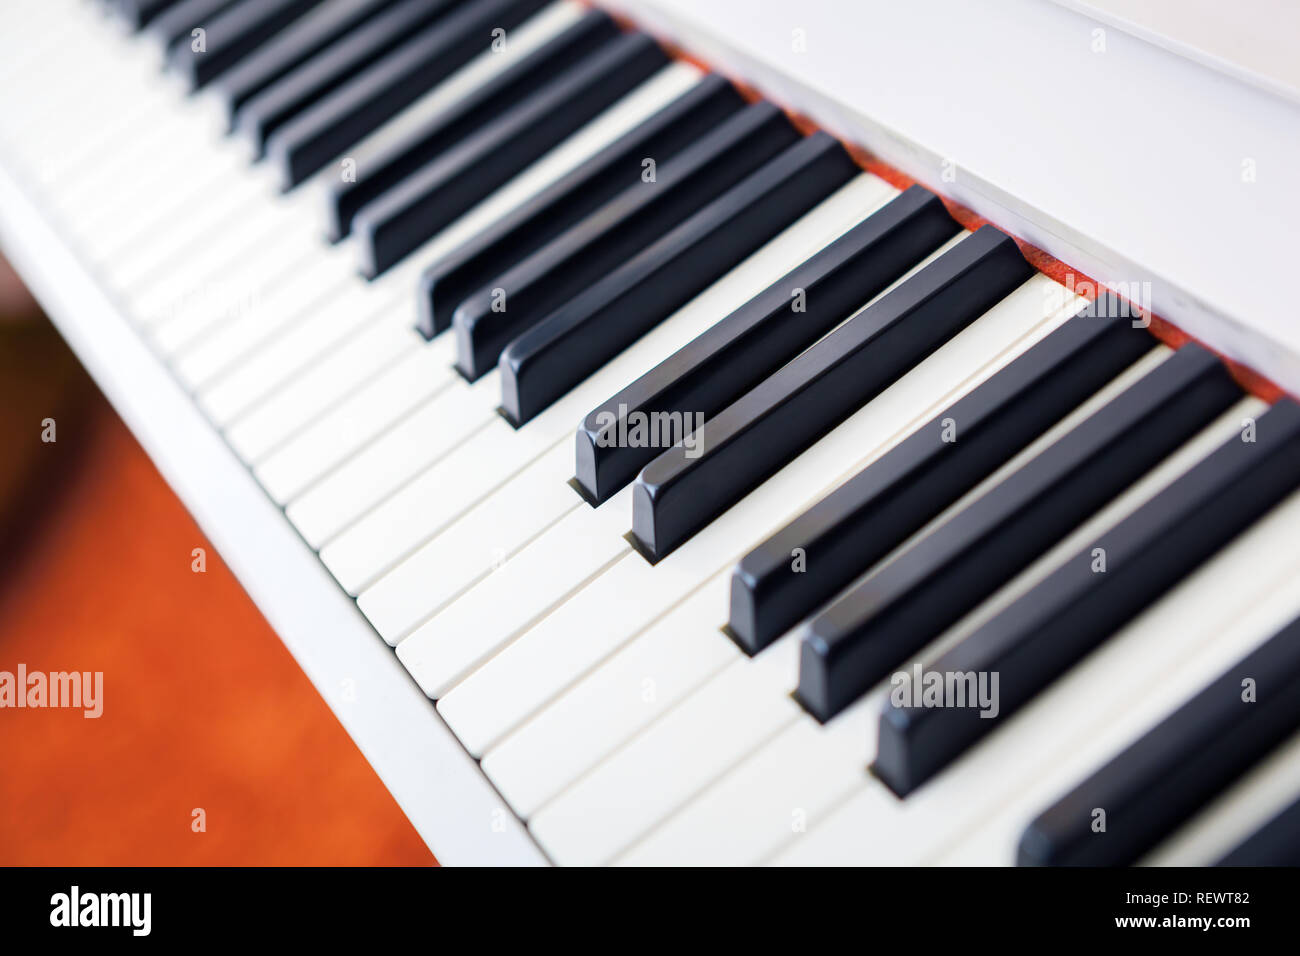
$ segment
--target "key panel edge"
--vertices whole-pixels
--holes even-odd
[[[64,338],[316,688],[440,862],[451,865],[546,865],[545,857],[403,667],[225,442],[141,339],[77,256],[65,245],[12,172],[0,162],[0,246]],[[357,689],[345,699],[344,680]]]

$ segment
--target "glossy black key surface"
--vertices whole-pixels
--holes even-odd
[[[934,194],[914,185],[587,415],[576,436],[575,478],[584,496],[594,503],[603,502],[635,478],[637,472],[659,454],[660,449],[627,445],[616,440],[629,419],[647,421],[656,414],[711,418],[850,315],[961,230]]]
[[[839,596],[807,624],[802,635],[799,695],[805,707],[821,720],[829,719],[996,590],[1242,396],[1216,356],[1189,344],[945,521]]]
[[[229,123],[233,124],[237,110],[253,96],[358,28],[367,19],[394,5],[398,0],[326,0],[217,77],[209,86],[209,92],[223,104]]]
[[[1110,294],[1099,298],[970,393],[940,413],[867,468],[759,545],[739,562],[732,575],[729,626],[734,637],[750,652],[757,652],[808,615],[1029,444],[1154,346],[1154,340],[1143,328],[1134,328],[1129,312]],[[791,555],[801,548],[807,571],[794,571]]]
[[[269,161],[277,167],[281,187],[288,190],[307,178],[440,82],[490,47],[494,30],[510,31],[547,4],[550,0],[476,0],[453,11],[381,60],[303,111],[271,135],[266,146]]]
[[[1102,642],[1300,485],[1300,408],[1288,400],[1259,417],[1255,443],[1233,437],[1129,516],[1088,544],[1030,591],[925,668],[942,673],[999,673],[999,712],[995,718],[980,717],[976,710],[957,708],[897,708],[887,703],[881,715],[876,773],[901,795],[906,795],[931,778]],[[1096,572],[1097,553],[1105,554],[1105,573]]]
[[[676,156],[657,166],[655,182],[642,181],[640,168],[633,173],[632,184],[607,203],[467,298],[457,309],[452,320],[457,342],[457,368],[472,381],[495,368],[504,347],[550,312],[636,254],[799,138],[791,123],[772,104],[756,103],[733,115]]]
[[[190,46],[196,38],[192,35],[195,29],[206,27],[207,23],[226,9],[235,5],[241,0],[180,0],[154,18],[146,30],[147,34],[157,39],[167,49],[180,42]]]
[[[609,16],[594,9],[521,61],[466,95],[461,101],[435,115],[375,155],[358,160],[355,180],[332,183],[326,198],[327,234],[335,242],[349,233],[354,215],[362,206],[386,192],[474,132],[533,93],[540,86],[599,48],[619,33]]]
[[[320,0],[242,0],[237,5],[226,9],[203,25],[205,32],[203,48],[197,50],[193,44],[182,42],[172,47],[167,56],[167,67],[181,78],[190,90],[201,87],[269,40],[299,17],[318,4]]]
[[[484,128],[416,172],[358,211],[354,221],[361,272],[372,279],[459,217],[667,64],[666,54],[648,36],[626,33],[565,71]]]
[[[1300,866],[1300,800],[1299,798],[1262,826],[1216,864],[1220,866]]]
[[[1010,238],[987,226],[960,243],[891,292],[858,313],[703,425],[688,450],[683,444],[662,453],[643,469],[633,487],[633,534],[637,547],[648,560],[658,561],[882,391],[1030,277],[1033,273]]]
[[[744,101],[734,87],[721,76],[710,75],[598,153],[429,267],[420,279],[418,330],[428,339],[450,327],[455,308],[469,295],[603,205],[641,176],[645,156],[665,162],[741,107]]]
[[[508,346],[501,358],[502,411],[516,426],[528,421],[727,272],[853,176],[858,169],[841,145],[825,133],[815,133],[785,151],[593,286],[576,296]]]
[[[317,53],[246,101],[236,112],[235,127],[248,138],[259,157],[264,152],[269,137],[291,119],[371,66],[379,62],[421,30],[457,8],[464,0],[402,0],[395,5],[366,20],[348,34]]]
[[[1018,865],[1128,865],[1139,859],[1300,727],[1300,623],[1293,622],[1225,672],[1182,706],[1038,816],[1023,833],[1018,848]],[[1105,810],[1105,831],[1093,831],[1096,809]]]

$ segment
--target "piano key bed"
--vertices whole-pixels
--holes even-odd
[[[901,191],[853,162],[844,148],[592,9],[567,0],[13,0],[0,15],[0,235],[54,317],[443,862],[597,864],[1299,863],[1300,665],[1300,408],[1246,394],[1218,358],[1195,344],[1165,346],[1113,295],[1090,301],[1030,266],[1013,240],[989,225],[968,232],[920,185]]]

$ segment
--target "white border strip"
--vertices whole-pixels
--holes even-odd
[[[0,165],[0,245],[80,359],[316,687],[442,864],[539,865],[547,860],[399,662],[245,468],[134,330],[81,262],[63,243],[10,171]],[[344,700],[345,681],[352,681],[352,700]]]

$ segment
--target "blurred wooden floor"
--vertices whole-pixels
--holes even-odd
[[[431,864],[434,859],[354,745],[121,422],[44,320],[0,324],[0,669],[104,671],[104,714],[97,720],[62,710],[0,710],[0,864],[96,865]],[[196,546],[207,549],[207,573],[193,573],[191,552]],[[40,422],[55,417],[57,443],[42,444]],[[192,812],[200,807],[206,814],[206,832],[192,832]]]

